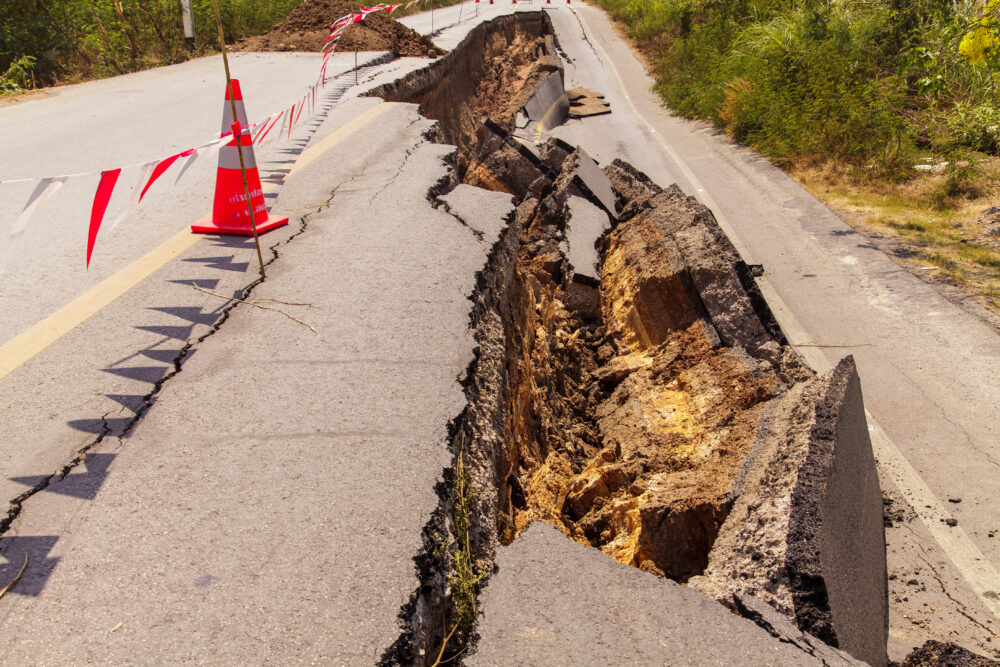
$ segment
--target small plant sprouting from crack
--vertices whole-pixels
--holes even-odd
[[[463,453],[460,449],[455,467],[454,519],[456,547],[452,552],[454,574],[448,578],[455,602],[455,614],[464,636],[471,632],[478,614],[478,593],[483,574],[478,571],[478,565],[472,554],[469,537],[470,515],[476,494],[471,490],[471,481],[463,461]]]
[[[448,661],[442,660],[449,642],[456,633],[460,643],[467,645],[479,612],[478,597],[484,574],[472,553],[469,535],[471,524],[470,516],[476,495],[471,488],[471,481],[463,460],[464,447],[460,447],[454,469],[453,504],[453,525],[455,545],[451,552],[452,567],[453,573],[446,579],[451,590],[453,607],[452,628],[445,637],[435,665],[442,664]],[[453,655],[451,659],[457,656],[460,651]]]

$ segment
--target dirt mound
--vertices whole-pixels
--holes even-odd
[[[320,51],[329,33],[330,27],[336,20],[357,9],[357,4],[346,0],[307,0],[292,11],[287,18],[268,33],[242,40],[234,45],[237,50],[248,51]],[[387,14],[379,12],[368,15],[363,22],[350,26],[340,39],[337,50],[390,51],[402,56],[425,57],[435,57],[445,53],[427,38],[401,24]]]
[[[363,22],[348,29],[339,41],[338,49],[350,51],[357,50],[388,50],[402,56],[427,57],[438,57],[446,52],[436,46],[430,39],[405,26],[384,13],[375,13],[366,17]]]
[[[931,640],[920,647],[911,652],[899,666],[904,667],[929,667],[933,666],[944,667],[985,667],[1000,664],[994,661],[971,652],[953,643],[947,643]]]

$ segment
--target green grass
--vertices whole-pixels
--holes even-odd
[[[994,248],[973,243],[960,244],[955,252],[964,260],[973,264],[989,269],[1000,269],[1000,253]]]
[[[453,545],[449,550],[452,571],[447,580],[451,592],[452,612],[447,620],[447,627],[434,665],[443,664],[452,660],[464,650],[455,648],[460,645],[467,645],[479,612],[478,598],[484,574],[474,554],[470,540],[471,516],[476,496],[472,490],[470,476],[464,464],[464,451],[460,448],[454,468],[454,479],[452,491],[452,517]]]
[[[455,610],[455,622],[462,636],[466,636],[471,632],[478,614],[478,594],[483,575],[478,568],[469,540],[470,517],[475,495],[470,488],[470,479],[463,461],[463,453],[459,452],[455,468],[455,478],[453,498],[453,518],[455,546],[451,553],[452,557],[453,574],[448,578]]]
[[[927,226],[924,224],[912,221],[908,221],[901,223],[891,219],[886,220],[885,224],[896,229],[906,231],[914,231],[923,232],[927,231]]]

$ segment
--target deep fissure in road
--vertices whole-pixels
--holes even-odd
[[[449,430],[456,461],[439,493],[443,502],[424,532],[424,551],[417,560],[423,584],[400,614],[405,633],[383,657],[383,663],[432,662],[446,643],[445,657],[454,657],[474,643],[479,591],[494,570],[494,553],[537,519],[623,563],[688,584],[740,611],[742,595],[757,595],[806,631],[877,664],[884,663],[885,628],[853,626],[840,610],[862,608],[881,620],[885,607],[877,582],[885,573],[880,494],[868,440],[853,361],[845,360],[832,372],[817,378],[786,343],[747,268],[708,210],[675,186],[663,189],[621,160],[600,169],[583,150],[553,139],[537,145],[526,132],[522,110],[562,69],[547,15],[526,12],[478,25],[455,50],[429,67],[369,93],[389,100],[418,103],[424,116],[437,120],[435,139],[457,146],[451,173],[429,195],[432,202],[459,183],[512,194],[517,205],[478,279],[470,318],[478,349],[464,382],[468,405]],[[846,582],[828,574],[829,563],[851,558],[861,543],[874,555]],[[867,474],[845,478],[837,466]]]

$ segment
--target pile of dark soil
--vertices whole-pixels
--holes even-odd
[[[931,640],[922,646],[915,649],[908,655],[902,663],[894,663],[901,667],[988,667],[1000,663],[976,654],[953,643],[947,643]]]
[[[336,20],[358,8],[358,3],[347,0],[307,0],[292,11],[287,18],[268,33],[242,40],[235,45],[235,50],[250,51],[320,51],[329,33],[330,27]],[[400,56],[435,57],[444,54],[431,40],[404,26],[387,14],[380,12],[368,15],[363,21],[348,28],[341,38],[337,47],[337,51],[391,51]]]

